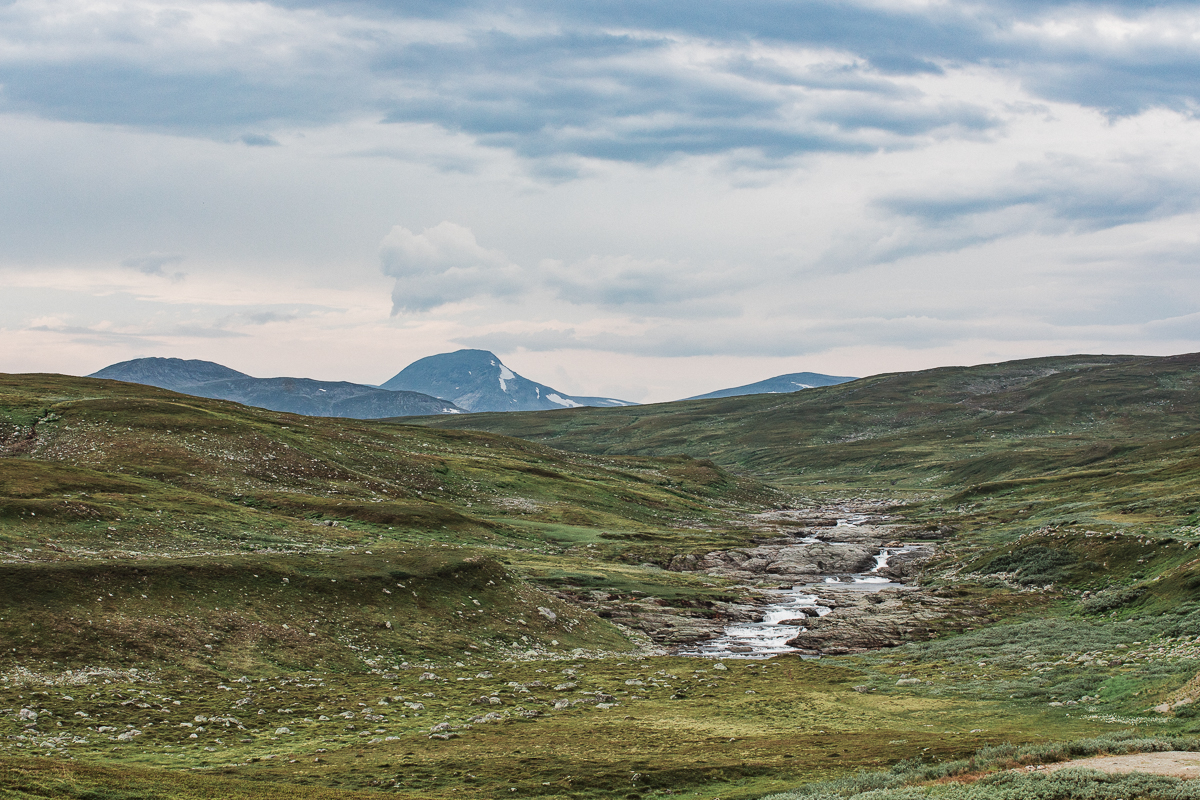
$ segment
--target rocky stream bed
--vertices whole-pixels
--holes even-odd
[[[599,590],[570,598],[614,622],[643,633],[664,650],[675,654],[724,658],[763,658],[786,652],[812,656],[854,653],[901,644],[929,623],[948,614],[951,600],[925,592],[915,580],[921,564],[938,554],[937,532],[908,530],[884,512],[885,504],[859,501],[799,510],[774,511],[754,516],[751,522],[762,534],[762,542],[755,547],[674,556],[666,566],[668,570],[704,574],[738,583],[731,588],[746,594],[739,600],[699,608],[677,607],[652,597],[626,601]]]

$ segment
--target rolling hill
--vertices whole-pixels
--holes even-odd
[[[0,701],[0,794],[36,798],[368,797],[438,798],[521,796],[610,800],[680,795],[754,798],[830,776],[837,790],[795,795],[840,797],[867,791],[902,800],[962,773],[986,773],[973,797],[1041,796],[1035,778],[1008,770],[1086,753],[1194,747],[1191,701],[1199,647],[1200,435],[1195,433],[1198,359],[1089,356],[898,374],[798,392],[625,408],[460,416],[571,444],[573,452],[493,433],[407,424],[292,415],[125,382],[43,375],[0,376]],[[862,529],[834,523],[854,508],[870,508],[898,539],[937,548],[914,584],[873,594],[847,589],[809,629],[838,618],[861,593],[858,621],[877,624],[908,607],[893,648],[842,658],[719,661],[666,655],[652,647],[688,618],[724,625],[732,608],[773,592],[785,576],[764,565],[758,590],[713,573],[678,570],[678,561],[716,553],[747,566],[764,547],[815,538],[829,551]],[[1097,778],[1076,778],[1060,800],[1095,798]],[[711,453],[733,468],[689,456],[617,455],[618,450]],[[747,476],[753,470],[771,474],[786,493]]]
[[[1183,516],[1194,511],[1200,437],[1200,353],[1167,357],[1113,356],[1069,356],[881,375],[791,394],[685,401],[618,409],[573,409],[550,413],[488,414],[452,419],[420,418],[419,425],[491,431],[574,451],[598,454],[702,454],[723,466],[791,486],[823,485],[896,490],[986,492],[1019,481],[1059,481],[1058,492],[1080,491],[1102,505],[1107,516],[1153,506]]]

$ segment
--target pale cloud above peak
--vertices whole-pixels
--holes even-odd
[[[380,244],[380,260],[384,274],[397,279],[393,291],[393,313],[426,311],[447,304],[480,296],[499,297],[512,296],[527,288],[527,281],[520,268],[508,261],[502,253],[479,246],[471,230],[454,222],[445,221],[417,235],[403,226],[395,226]]]

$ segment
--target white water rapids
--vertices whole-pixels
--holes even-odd
[[[838,589],[874,592],[884,588],[902,586],[876,573],[885,567],[890,556],[913,550],[910,546],[881,548],[874,567],[867,572],[843,577],[825,576],[821,584],[812,583],[795,585],[790,589],[762,590],[775,599],[764,608],[761,621],[727,626],[721,636],[680,649],[679,655],[719,658],[762,659],[781,654],[796,652],[787,642],[806,630],[802,622],[807,617],[824,616],[833,610],[819,604],[818,595],[811,593],[815,587],[836,585]],[[857,527],[866,517],[852,517],[837,520],[837,527]],[[816,543],[817,539],[798,539],[797,546]]]

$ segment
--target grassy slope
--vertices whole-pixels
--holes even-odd
[[[340,790],[384,789],[406,797],[658,797],[685,790],[697,797],[747,797],[914,756],[952,760],[988,744],[1074,738],[1132,724],[1163,732],[1189,729],[1186,717],[1147,720],[1146,706],[1170,696],[1200,667],[1191,597],[1200,581],[1193,543],[1194,460],[1194,359],[1059,360],[878,378],[794,395],[501,418],[592,454],[567,453],[493,434],[296,417],[123,384],[48,376],[9,376],[0,383],[0,604],[0,788],[15,797],[191,797],[234,796],[333,797]],[[826,662],[731,663],[728,672],[688,659],[565,660],[573,647],[625,648],[622,632],[543,593],[525,577],[590,572],[631,592],[688,599],[727,589],[636,565],[642,550],[728,547],[747,539],[729,518],[779,499],[770,489],[696,459],[612,456],[623,438],[638,451],[711,453],[721,464],[866,488],[938,490],[942,496],[910,514],[923,523],[958,527],[960,536],[930,581],[943,594],[968,593],[1017,621],[878,654]],[[396,669],[403,661],[438,662],[436,681],[420,681],[420,669]],[[23,706],[42,712],[36,731],[14,717]],[[241,728],[192,722],[204,715],[238,718]],[[459,738],[429,739],[430,726],[445,721]],[[1049,707],[1086,695],[1102,698],[1092,706]],[[32,751],[56,753],[54,762],[29,762]],[[1171,540],[1141,534],[1174,525]],[[143,732],[133,740],[116,739],[128,724]],[[471,723],[491,709],[502,719]]]
[[[317,663],[331,667],[372,666],[480,649],[524,648],[557,640],[557,647],[628,648],[623,634],[590,614],[573,612],[521,579],[528,561],[541,573],[575,567],[582,559],[562,552],[582,549],[600,566],[632,549],[621,536],[669,533],[678,544],[735,544],[746,534],[722,527],[732,516],[778,498],[777,493],[694,459],[601,458],[569,454],[503,437],[281,414],[129,384],[54,376],[11,376],[0,379],[0,437],[8,457],[0,458],[0,548],[8,552],[0,574],[0,628],[16,646],[0,649],[0,667],[33,656],[78,665],[106,655],[118,662],[202,665],[243,670]],[[680,575],[652,579],[672,593],[702,595],[710,590]],[[620,563],[613,584],[639,578]],[[562,618],[552,625],[537,607],[557,609]]]
[[[801,473],[848,478],[871,475],[862,482],[876,485],[896,477],[909,484],[951,468],[953,482],[978,482],[1021,472],[1040,472],[1050,466],[1083,466],[1109,454],[1105,447],[1195,432],[1200,415],[1200,354],[1166,358],[1087,356],[1046,358],[990,365],[882,375],[783,395],[758,395],[706,401],[689,401],[611,409],[574,409],[544,413],[481,414],[452,418],[420,418],[418,422],[432,427],[495,431],[581,452],[642,454],[701,453],[724,465],[789,479]]]
[[[612,409],[575,409],[558,412],[473,415],[454,419],[420,418],[421,425],[499,432],[579,452],[607,454],[701,454],[726,467],[794,487],[825,486],[959,494],[951,500],[957,505],[987,497],[1010,496],[1012,503],[992,503],[999,519],[1010,519],[1024,506],[1054,504],[1053,522],[1075,519],[1144,522],[1152,518],[1182,521],[1200,510],[1195,500],[1200,484],[1200,353],[1173,357],[1089,356],[1061,357],[883,375],[785,395],[767,395]],[[1081,512],[1073,515],[1061,500],[1074,497]]]

